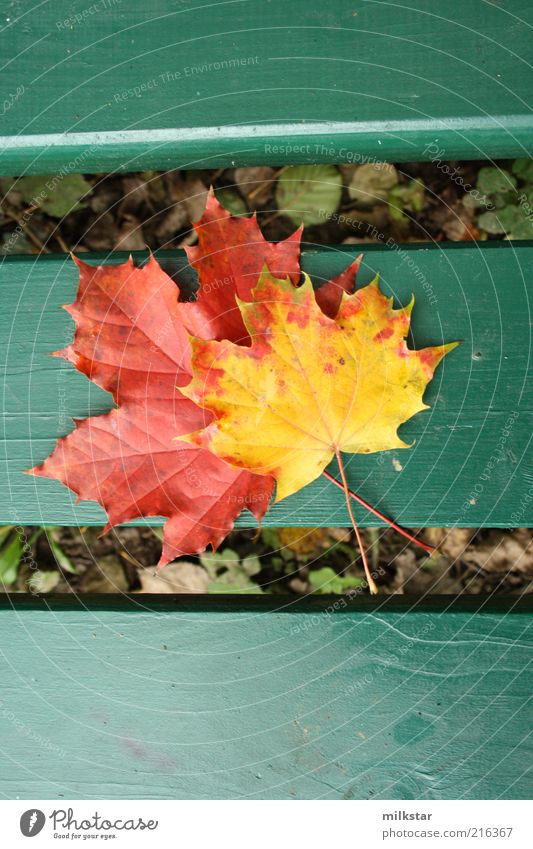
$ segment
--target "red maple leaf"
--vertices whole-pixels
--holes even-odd
[[[208,196],[204,215],[194,226],[198,235],[198,245],[186,248],[188,260],[198,273],[199,285],[197,300],[183,305],[185,321],[192,334],[205,339],[229,339],[237,343],[246,343],[249,338],[236,302],[236,296],[242,300],[249,300],[264,265],[268,266],[272,273],[282,277],[289,277],[294,284],[298,283],[301,274],[299,260],[302,227],[298,229],[286,240],[276,244],[265,241],[254,214],[251,218],[234,217],[220,205],[212,189]]]
[[[316,301],[324,314],[331,318],[335,318],[340,308],[343,291],[350,295],[355,291],[356,277],[364,254],[360,254],[340,275],[322,284],[315,292]]]
[[[208,340],[227,339],[245,345],[249,340],[236,300],[249,301],[264,266],[277,278],[288,277],[296,286],[300,280],[300,247],[302,226],[281,243],[271,243],[265,240],[254,215],[249,218],[235,217],[219,203],[212,189],[209,193],[204,214],[194,225],[198,238],[198,245],[185,248],[190,265],[197,271],[199,280],[197,300],[183,304],[183,317],[192,335]],[[362,253],[351,265],[335,278],[320,286],[316,294],[318,304],[326,315],[333,318],[339,310],[343,290],[349,294],[354,291],[356,274],[362,260]]]
[[[135,268],[132,261],[118,266],[90,266],[76,259],[81,274],[76,301],[66,308],[77,324],[73,344],[55,354],[66,358],[98,385],[112,393],[118,407],[107,414],[75,422],[76,430],[58,441],[55,450],[43,464],[31,470],[32,474],[61,480],[82,499],[95,499],[107,510],[109,522],[106,528],[143,516],[168,516],[164,531],[164,543],[160,566],[181,555],[203,551],[209,543],[215,548],[232,528],[235,519],[245,506],[260,520],[267,508],[273,489],[273,479],[233,468],[207,451],[174,439],[206,424],[206,414],[178,390],[191,379],[189,338],[183,326],[177,287],[152,256],[145,268]]]

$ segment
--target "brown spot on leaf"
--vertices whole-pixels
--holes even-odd
[[[380,342],[385,340],[391,337],[393,333],[393,327],[387,327],[377,333],[374,337],[374,342]]]

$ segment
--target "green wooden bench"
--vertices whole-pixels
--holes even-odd
[[[531,688],[530,603],[516,598],[391,597],[305,600],[239,597],[44,598],[3,595],[0,599],[0,795],[7,798],[528,798],[528,700]],[[19,175],[315,162],[353,162],[442,159],[528,156],[533,149],[531,3],[521,0],[498,5],[466,0],[457,11],[433,0],[400,5],[370,0],[328,3],[237,0],[58,2],[39,6],[16,0],[1,23],[0,175]],[[401,302],[415,292],[414,333],[420,345],[461,337],[466,341],[441,367],[426,396],[433,409],[409,424],[404,433],[417,440],[398,471],[392,453],[350,459],[349,480],[367,500],[407,526],[530,527],[533,523],[533,406],[531,374],[533,243],[369,246],[360,281],[379,269],[386,288]],[[6,257],[1,266],[2,451],[0,522],[7,524],[102,524],[103,512],[93,504],[77,504],[60,484],[21,475],[43,457],[70,427],[69,418],[109,409],[111,398],[48,353],[68,341],[73,325],[59,306],[73,299],[77,272],[66,256]],[[341,493],[321,480],[271,510],[265,525],[349,525]],[[340,271],[355,253],[349,248],[318,249],[308,245],[302,263],[317,284]],[[185,277],[190,273],[182,254],[162,254],[168,268]],[[358,511],[362,526],[376,520]]]

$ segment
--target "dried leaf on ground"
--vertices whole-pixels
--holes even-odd
[[[533,536],[530,529],[522,528],[509,533],[501,530],[491,530],[487,538],[479,539],[475,546],[471,546],[462,554],[465,563],[488,574],[505,576],[513,572],[523,573],[528,579],[533,579]]]
[[[114,249],[117,243],[118,237],[118,229],[116,223],[116,219],[109,213],[102,213],[93,221],[83,234],[83,244],[87,249],[95,251],[110,251]]]
[[[129,587],[122,564],[119,559],[115,554],[110,554],[99,558],[95,562],[95,568],[88,574],[84,578],[84,591],[95,593],[128,593]]]
[[[197,221],[202,215],[205,209],[209,192],[208,188],[202,180],[197,177],[193,176],[186,177],[182,176],[180,180],[173,183],[172,196],[175,201],[181,203],[185,206],[190,221]]]
[[[394,559],[395,577],[393,585],[395,592],[406,593],[416,595],[424,595],[428,593],[448,594],[457,592],[458,584],[457,578],[451,574],[452,565],[446,557],[436,554],[428,559],[421,559],[416,557],[414,551],[410,549],[406,550],[396,555]]]
[[[178,232],[185,228],[189,220],[189,215],[187,209],[184,204],[176,204],[167,211],[161,221],[156,230],[157,238],[165,244],[170,240],[174,238]]]
[[[328,528],[283,527],[279,529],[278,534],[280,545],[290,550],[298,557],[306,558],[310,555],[316,554],[330,547],[333,543],[332,537]]]
[[[466,549],[477,532],[469,528],[426,528],[422,534],[425,541],[454,561],[461,558]]]
[[[301,224],[308,226],[324,223],[338,208],[342,193],[342,177],[338,169],[331,165],[310,165],[290,166],[284,169],[278,179],[275,196],[277,208],[281,213],[289,218],[297,225]]]
[[[350,198],[364,207],[373,206],[377,203],[386,203],[389,191],[400,181],[398,173],[393,165],[383,162],[372,162],[363,164],[355,168],[351,176],[348,191]]]
[[[257,167],[239,168],[235,169],[235,181],[241,192],[247,200],[250,209],[254,209],[265,204],[273,196],[274,183],[276,175],[275,169],[268,166],[255,166]]]
[[[452,241],[472,241],[480,235],[474,225],[474,214],[472,209],[459,200],[455,200],[449,204],[441,203],[430,212],[430,218],[435,227],[443,232],[446,237]]]
[[[121,228],[117,236],[116,249],[127,251],[142,250],[146,248],[145,241],[141,224],[138,218],[130,214],[126,214],[123,219]]]
[[[140,212],[145,205],[150,205],[150,182],[141,174],[125,175],[122,182],[123,192],[123,198],[119,207],[119,214],[121,217],[127,214],[136,214]]]
[[[166,594],[177,593],[206,593],[208,586],[208,575],[201,566],[182,560],[169,564],[163,571],[156,571],[148,569],[140,570],[139,575],[141,583],[141,592],[148,593],[162,593]]]

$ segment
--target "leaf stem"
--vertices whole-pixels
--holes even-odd
[[[406,530],[378,510],[372,506],[352,490],[348,489],[348,492],[351,497],[383,521],[393,528],[407,539],[424,550],[430,555],[434,553],[436,549],[432,546],[423,542],[415,537]],[[336,486],[344,491],[344,485],[328,472],[324,470],[323,475]]]
[[[378,590],[370,572],[365,551],[360,533],[354,517],[350,499],[350,493],[348,489],[344,467],[340,452],[337,448],[336,456],[342,480],[342,487],[344,491],[348,511],[357,540],[361,554],[363,564],[367,581],[371,594],[377,594]]]

